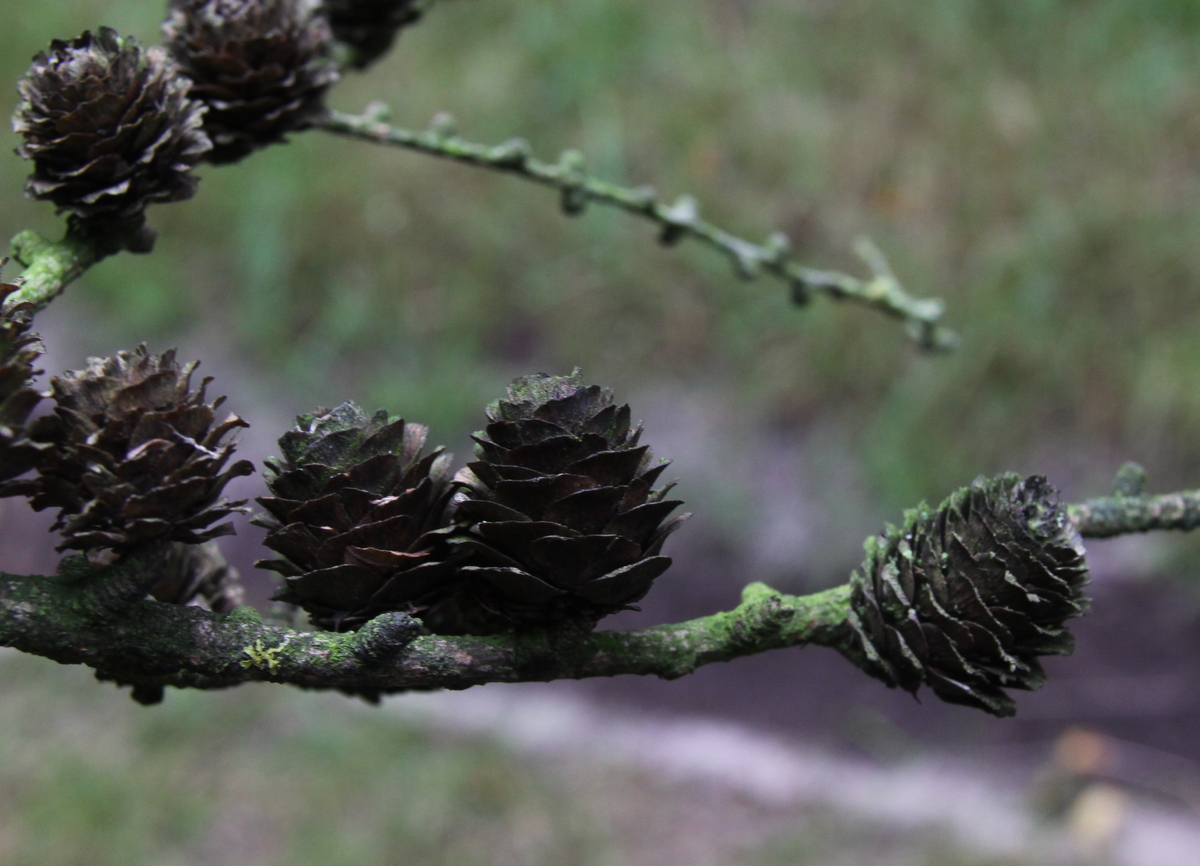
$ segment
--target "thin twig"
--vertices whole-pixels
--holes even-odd
[[[1200,526],[1200,490],[1177,491],[1158,495],[1146,495],[1144,491],[1147,479],[1145,469],[1131,460],[1121,466],[1114,479],[1112,495],[1066,506],[1068,517],[1083,537],[1107,538],[1128,534],[1167,530],[1190,531]]]
[[[860,240],[855,250],[872,271],[872,277],[865,280],[841,273],[810,268],[790,260],[788,237],[777,231],[763,244],[752,243],[700,218],[697,200],[683,195],[672,204],[663,204],[652,187],[628,188],[586,175],[584,156],[577,150],[566,150],[555,165],[534,159],[529,142],[518,138],[493,146],[468,141],[456,135],[450,118],[440,114],[426,132],[416,132],[389,125],[386,107],[375,102],[361,116],[332,111],[317,125],[329,132],[379,144],[390,145],[510,174],[559,190],[563,210],[572,216],[581,213],[590,201],[612,206],[660,225],[660,240],[668,246],[690,236],[725,254],[740,277],[749,281],[764,273],[789,284],[794,302],[805,304],[814,293],[866,305],[904,322],[910,334],[924,349],[945,350],[957,346],[957,335],[940,324],[945,308],[940,300],[913,298],[894,276],[881,252],[867,240]]]
[[[1085,502],[1068,506],[1068,515],[1083,537],[1106,538],[1127,534],[1166,530],[1190,531],[1200,526],[1200,489],[1157,495],[1117,495],[1092,499]]]

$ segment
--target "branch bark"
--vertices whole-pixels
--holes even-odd
[[[51,241],[34,231],[23,231],[11,240],[13,256],[25,269],[21,276],[21,288],[13,299],[31,302],[37,311],[43,309],[71,283],[88,269],[113,251],[103,249],[99,243],[83,238],[69,230],[61,241]]]
[[[287,683],[309,688],[333,688],[368,695],[413,689],[461,689],[488,682],[518,682],[648,673],[673,680],[700,666],[778,647],[822,644],[851,652],[851,634],[846,625],[850,589],[845,586],[803,597],[780,594],[759,583],[748,586],[738,608],[687,622],[627,631],[533,631],[485,637],[451,637],[423,634],[420,622],[402,612],[382,615],[355,633],[301,632],[266,624],[252,608],[243,606],[226,615],[131,597],[154,581],[145,568],[154,558],[149,554],[105,569],[91,570],[77,557],[69,558],[57,576],[0,576],[0,643],[64,663],[87,663],[107,679],[140,686],[223,687],[256,680]]]
[[[653,187],[627,188],[585,174],[583,156],[577,151],[564,151],[556,165],[534,159],[528,142],[517,138],[495,146],[469,142],[457,136],[448,124],[436,123],[426,132],[416,132],[388,125],[386,107],[376,103],[360,116],[330,110],[319,127],[336,134],[378,144],[390,145],[512,175],[559,190],[564,211],[571,215],[580,214],[590,202],[612,206],[658,224],[662,243],[671,244],[690,236],[727,256],[739,276],[749,281],[765,273],[791,286],[793,300],[803,304],[816,292],[835,299],[867,305],[904,322],[913,338],[925,349],[944,350],[956,347],[958,336],[940,323],[945,308],[940,300],[916,298],[909,294],[895,277],[882,254],[867,241],[861,240],[855,248],[874,274],[866,281],[846,274],[809,268],[788,259],[788,238],[777,231],[763,244],[752,243],[700,218],[698,202],[690,196],[681,196],[673,205],[660,201]]]
[[[225,614],[147,600],[146,591],[157,581],[162,552],[153,546],[104,568],[91,567],[82,556],[66,557],[55,576],[0,574],[0,644],[65,663],[90,665],[100,677],[135,686],[135,694],[155,694],[163,685],[213,689],[253,681],[287,683],[306,688],[337,689],[370,697],[383,693],[417,689],[462,689],[489,682],[541,681],[635,674],[675,679],[706,665],[774,649],[814,644],[834,648],[858,664],[860,651],[848,623],[851,590],[848,584],[806,596],[785,595],[757,582],[746,587],[738,607],[689,621],[633,630],[534,630],[484,637],[427,635],[419,621],[403,613],[384,614],[354,633],[304,632],[269,624],[247,605]],[[1100,538],[1161,529],[1190,530],[1200,525],[1200,490],[1156,496],[1116,495],[1067,506],[1068,514],[1083,536]]]
[[[1200,526],[1200,489],[1157,495],[1125,495],[1121,494],[1093,499],[1067,507],[1068,516],[1084,537],[1107,538],[1127,534],[1164,530],[1190,531]]]

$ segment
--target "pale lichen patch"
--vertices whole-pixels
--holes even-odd
[[[285,637],[282,643],[277,646],[268,648],[264,646],[261,639],[255,641],[252,645],[244,647],[242,652],[249,657],[240,661],[242,668],[258,667],[266,668],[272,673],[277,673],[280,662],[278,655],[289,640],[290,635]]]

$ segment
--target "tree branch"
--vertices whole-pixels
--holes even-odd
[[[96,669],[100,677],[135,686],[135,694],[155,696],[163,685],[215,689],[252,681],[287,683],[307,688],[338,689],[367,696],[413,689],[462,689],[489,682],[518,682],[635,674],[675,679],[706,665],[774,649],[815,644],[834,648],[861,666],[860,650],[849,625],[851,585],[803,596],[784,595],[758,582],[746,587],[739,607],[689,621],[640,629],[588,632],[582,629],[530,630],[484,637],[429,635],[419,621],[404,613],[384,614],[353,633],[303,632],[264,623],[258,613],[245,605],[224,616],[201,608],[160,603],[145,597],[161,570],[163,550],[152,545],[107,567],[91,566],[83,556],[67,556],[54,576],[0,575],[0,644],[65,663],[84,663]],[[1193,529],[1200,525],[1200,490],[1154,496],[1120,494],[1066,506],[1068,515],[1084,536],[1103,537],[1161,529]]]
[[[382,615],[356,633],[300,632],[265,624],[253,609],[243,606],[226,615],[142,599],[126,604],[98,604],[98,598],[110,599],[112,584],[146,586],[149,554],[100,570],[89,569],[80,557],[70,557],[55,577],[0,575],[0,643],[64,663],[83,663],[97,669],[104,678],[145,686],[223,687],[259,680],[372,694],[412,689],[461,689],[488,682],[518,682],[648,673],[673,680],[700,666],[774,648],[815,643],[853,652],[847,621],[849,586],[801,597],[780,594],[759,583],[748,586],[738,608],[687,622],[627,631],[533,631],[485,637],[451,637],[423,634],[420,622],[402,612]]]
[[[92,266],[116,250],[106,249],[98,242],[81,236],[69,228],[62,241],[51,241],[34,231],[24,231],[15,236],[11,242],[13,257],[26,269],[21,276],[21,286],[13,299],[31,302],[37,311],[43,309],[71,283]]]
[[[559,190],[564,211],[571,216],[582,212],[590,201],[612,206],[659,224],[661,242],[671,245],[686,237],[694,238],[726,255],[741,278],[751,280],[764,273],[790,285],[795,303],[804,304],[816,292],[835,299],[867,305],[904,322],[913,338],[925,349],[945,350],[957,346],[957,336],[939,323],[945,310],[941,300],[919,299],[908,294],[889,268],[883,254],[868,241],[860,240],[855,249],[874,273],[867,281],[840,273],[809,268],[788,259],[788,237],[776,231],[764,244],[751,243],[700,218],[697,200],[683,195],[672,205],[661,203],[652,187],[627,188],[586,175],[583,156],[577,150],[564,151],[556,165],[534,159],[528,142],[519,138],[494,146],[469,142],[456,135],[447,117],[441,114],[427,132],[416,132],[388,125],[386,107],[375,102],[360,116],[330,110],[318,127],[335,134],[398,147],[514,175]]]
[[[1121,494],[1093,499],[1067,507],[1068,516],[1084,537],[1101,538],[1160,530],[1173,530],[1190,531],[1200,526],[1200,489],[1157,495],[1125,495]]]

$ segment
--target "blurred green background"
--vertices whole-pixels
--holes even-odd
[[[151,211],[161,237],[154,255],[105,261],[60,302],[64,314],[89,323],[80,356],[138,342],[197,344],[203,332],[305,407],[353,398],[425,421],[446,441],[479,424],[480,410],[513,374],[582,366],[590,378],[621,388],[698,388],[721,394],[726,414],[787,431],[837,419],[867,468],[873,495],[889,510],[944,493],[981,472],[1035,468],[1038,454],[1104,456],[1068,469],[1105,486],[1121,458],[1140,459],[1163,489],[1193,483],[1200,466],[1198,168],[1200,157],[1200,7],[1187,0],[934,0],[914,6],[879,0],[690,0],[674,4],[623,0],[452,0],[403,35],[394,54],[364,75],[347,75],[330,102],[353,112],[375,98],[389,102],[398,124],[420,127],[439,109],[454,113],[465,136],[490,143],[523,134],[546,159],[578,145],[599,177],[699,195],[707,216],[752,239],[785,229],[806,264],[860,271],[849,249],[859,233],[875,238],[913,293],[943,297],[965,343],[953,357],[920,357],[897,326],[868,311],[821,302],[797,310],[772,282],[739,283],[707,248],[660,249],[650,226],[594,207],[579,221],[562,217],[552,194],[510,178],[313,132],[226,169],[206,168],[195,199]],[[13,4],[0,37],[0,74],[11,82],[49,39],[101,24],[156,42],[161,3],[66,0],[53,4]],[[12,156],[0,160],[0,234],[30,227],[59,231],[49,206],[20,198],[25,166]]]
[[[117,256],[92,270],[43,316],[73,340],[54,355],[68,365],[144,341],[208,359],[247,380],[216,383],[251,423],[352,399],[430,424],[434,438],[462,449],[482,410],[515,374],[582,367],[590,378],[635,398],[634,413],[675,429],[674,444],[702,437],[712,473],[681,488],[712,534],[743,539],[773,459],[850,467],[807,476],[809,493],[842,532],[824,536],[830,564],[810,581],[842,580],[864,534],[922,498],[936,500],[981,472],[1046,471],[1073,499],[1105,492],[1121,460],[1140,460],[1158,491],[1196,486],[1200,463],[1200,3],[1183,0],[722,0],[447,0],[401,39],[390,57],[363,75],[348,75],[329,102],[348,112],[384,99],[399,125],[422,128],[438,110],[454,114],[464,137],[489,143],[524,135],[543,159],[579,146],[596,176],[700,197],[706,217],[753,240],[782,228],[805,264],[861,272],[850,251],[855,236],[871,235],[913,293],[942,297],[964,344],[953,356],[921,356],[896,324],[864,309],[821,301],[793,308],[779,284],[738,282],[718,255],[698,246],[661,249],[650,226],[594,206],[579,220],[562,217],[553,194],[513,179],[310,131],[229,168],[205,168],[196,198],[150,211],[161,238],[153,256]],[[163,4],[150,0],[9,3],[0,32],[0,80],[14,81],[49,40],[105,24],[154,44]],[[0,237],[28,228],[61,233],[50,206],[22,199],[23,161],[0,154]],[[99,828],[91,803],[136,796],[88,769],[58,789],[51,775],[26,785]],[[587,862],[594,828],[552,843],[544,862]],[[157,763],[155,723],[138,718],[135,737],[149,738],[134,751]],[[1187,544],[1165,548],[1185,575],[1200,559]],[[427,747],[403,731],[387,749],[419,754]],[[655,414],[657,400],[694,409],[672,421]],[[559,809],[535,782],[520,782],[532,802]],[[188,814],[161,832],[186,838],[198,816]],[[214,712],[208,696],[185,696],[188,712]],[[77,862],[18,847],[25,862]],[[766,463],[737,456],[770,442]],[[466,853],[440,862],[509,862]],[[937,853],[913,855],[912,862],[960,862]],[[481,757],[502,776],[507,757]],[[269,412],[246,395],[271,394]],[[780,566],[779,583],[802,579]]]
[[[56,666],[3,649],[0,667],[0,862],[8,866],[392,866],[856,866],[1069,866],[1044,845],[1027,856],[978,855],[937,828],[888,827],[818,806],[772,805],[710,785],[658,778],[650,771],[606,765],[603,758],[517,757],[497,744],[337,697],[260,684],[222,693],[178,693],[150,712],[110,687],[99,686],[84,668]]]

